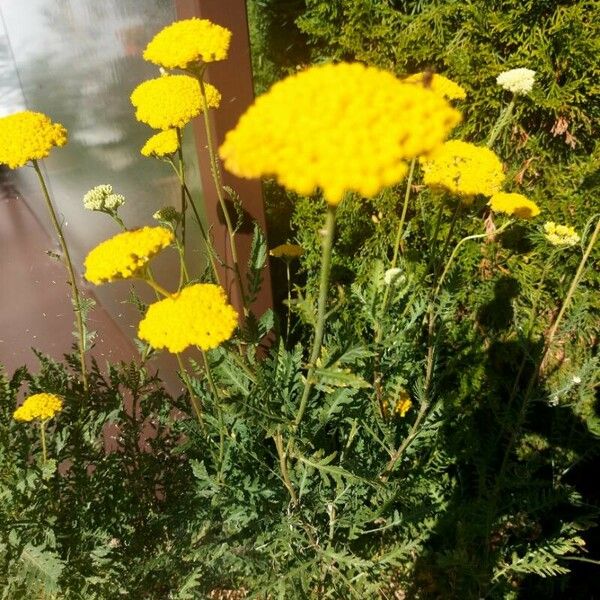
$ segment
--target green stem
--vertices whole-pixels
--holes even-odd
[[[63,253],[67,268],[70,283],[78,334],[78,341],[80,357],[80,363],[84,390],[88,391],[87,371],[85,361],[85,330],[81,308],[80,292],[77,285],[75,273],[67,244],[51,200],[49,192],[37,160],[33,160],[32,163],[38,177],[49,213]]]
[[[242,303],[245,317],[249,316],[249,311],[242,281],[235,239],[235,233],[228,210],[226,206],[220,169],[216,154],[214,141],[210,124],[209,115],[209,110],[205,86],[202,74],[201,72],[197,77],[200,87],[203,110],[203,115],[212,176],[214,181],[218,199],[223,213],[228,233],[234,272]]]
[[[326,217],[325,232],[323,243],[319,293],[317,313],[317,319],[313,343],[308,365],[308,370],[299,409],[295,421],[295,427],[298,427],[304,415],[312,386],[312,379],[315,368],[315,364],[320,355],[326,320],[326,310],[331,264],[331,260],[335,229],[336,207],[328,204]]]
[[[181,193],[181,240],[184,250],[184,254],[185,256],[186,227],[187,197],[185,193],[185,169],[182,143],[183,143],[181,130],[180,128],[176,128],[178,143],[177,151],[179,160],[179,174]]]
[[[203,358],[207,380],[212,393],[214,397],[215,405],[217,409],[219,425],[219,447],[218,462],[219,466],[218,481],[221,482],[223,477],[224,451],[225,431],[225,427],[222,408],[220,402],[220,397],[213,378],[206,350],[200,349]]]
[[[161,286],[150,276],[146,277],[148,278],[144,278],[144,281],[157,292],[161,295],[167,298],[172,296],[172,294],[166,290],[166,289]]]
[[[491,148],[498,137],[505,127],[509,122],[513,112],[515,104],[515,94],[509,103],[501,112],[490,133],[490,135],[486,144],[487,148]]]
[[[205,229],[197,208],[186,182],[180,180],[180,184],[183,188],[193,212],[206,248],[209,260],[215,281],[219,285],[221,285],[219,275],[214,258],[215,252],[208,234]],[[172,167],[178,178],[180,178],[179,170],[173,161],[169,158],[165,159]]]
[[[287,311],[286,336],[286,342],[289,342],[290,329],[291,313],[291,286],[290,263],[290,259],[285,259],[286,267],[287,289],[287,298],[288,302]]]
[[[191,383],[189,379],[189,375],[179,353],[175,354],[178,364],[179,368],[182,378],[190,396],[190,400],[198,421],[202,429],[204,430],[204,424],[200,402],[193,390]]]
[[[46,464],[47,460],[47,453],[45,433],[45,427],[46,421],[41,419],[40,424],[40,435],[41,439],[42,451],[43,464]]]
[[[290,495],[293,505],[298,505],[298,497],[289,476],[287,457],[287,453],[284,449],[283,439],[280,426],[278,427],[276,433],[273,437],[278,455],[281,474],[284,482],[284,484]]]

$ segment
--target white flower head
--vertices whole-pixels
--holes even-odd
[[[573,376],[572,379],[573,384],[577,385],[581,383],[582,380],[581,379],[579,376]]]
[[[527,94],[532,90],[536,73],[535,71],[527,68],[516,68],[500,73],[496,80],[501,87],[516,94]]]
[[[112,186],[107,184],[94,187],[84,195],[83,200],[84,207],[89,210],[107,212],[114,212],[125,203],[125,199],[123,195],[119,194],[114,194]]]
[[[387,270],[384,275],[384,281],[386,285],[390,285],[396,282],[402,273],[402,268],[391,268]]]

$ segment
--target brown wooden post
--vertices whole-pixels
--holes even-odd
[[[254,100],[246,4],[245,0],[175,0],[178,19],[197,17],[207,19],[233,31],[228,59],[210,64],[207,70],[207,78],[220,92],[222,97],[220,109],[209,111],[213,137],[219,146],[223,141],[226,133],[236,125],[240,116]],[[216,250],[230,267],[232,263],[226,226],[221,211],[211,173],[204,125],[201,119],[195,119],[194,128],[207,221],[212,230]],[[252,237],[251,220],[257,221],[266,233],[266,224],[261,183],[257,181],[237,178],[223,169],[223,183],[237,191],[247,216],[246,223],[236,235],[238,255],[244,285],[246,281],[246,274]],[[263,273],[263,284],[260,294],[251,307],[254,313],[259,315],[272,306],[272,291],[268,261]],[[230,269],[221,269],[221,279],[238,311],[242,314],[242,303],[238,293],[233,273]]]

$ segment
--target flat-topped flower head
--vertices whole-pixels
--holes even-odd
[[[101,243],[89,252],[84,263],[86,269],[85,276],[92,283],[99,284],[119,279],[125,279],[135,277],[148,263],[152,258],[174,241],[174,235],[172,231],[164,227],[144,227],[140,229],[120,233]]]
[[[83,204],[86,209],[94,211],[109,212],[114,212],[125,203],[125,198],[123,195],[113,193],[113,189],[111,185],[107,184],[103,184],[94,187],[85,194],[83,198]]]
[[[165,75],[157,78],[145,81],[136,87],[131,96],[131,101],[136,110],[136,119],[155,129],[167,130],[173,128],[181,128],[202,112],[202,103],[199,83],[196,79],[187,75]],[[208,108],[215,108],[219,106],[221,96],[214,86],[205,83]]]
[[[536,72],[527,68],[518,68],[506,71],[499,74],[496,80],[501,87],[516,94],[527,94],[532,90]]]
[[[176,68],[185,69],[197,64],[223,60],[227,58],[231,35],[231,31],[206,19],[192,18],[190,19],[177,21],[167,26],[157,34],[149,43],[143,53],[144,59],[157,65],[169,69]]]
[[[150,305],[144,318],[139,325],[138,334],[139,338],[146,341],[155,349],[165,348],[172,353],[179,353],[191,346],[197,346],[203,350],[209,350],[215,348],[232,336],[238,321],[238,314],[228,302],[223,288],[214,284],[194,284],[183,289],[179,293]]]
[[[303,247],[299,245],[286,243],[278,246],[270,250],[269,255],[278,258],[282,258],[287,260],[291,260],[300,257],[304,252]]]
[[[553,222],[546,222],[544,225],[545,238],[554,246],[573,246],[579,243],[580,237],[573,227],[564,225],[557,224]]]
[[[424,184],[432,188],[445,190],[462,197],[465,202],[471,201],[474,195],[480,194],[490,196],[498,192],[505,178],[501,161],[492,150],[459,140],[450,140],[441,147],[430,160],[426,160],[422,162],[424,177]]]
[[[50,118],[44,114],[30,111],[23,111],[4,117],[0,118],[0,164],[4,164],[13,169],[20,168],[30,161],[43,159],[47,157],[53,147],[61,147],[67,143],[67,131],[61,124],[52,122]]]
[[[494,212],[499,212],[526,219],[535,217],[541,212],[536,203],[530,200],[523,195],[518,193],[514,193],[498,192],[491,197],[488,203]]]
[[[44,421],[54,417],[54,415],[62,410],[63,404],[61,397],[50,393],[39,393],[27,397],[21,406],[16,409],[13,414],[13,418],[18,421],[23,421],[28,422],[37,419]]]
[[[155,157],[160,158],[175,153],[179,147],[179,142],[176,129],[167,129],[156,134],[150,137],[141,149],[141,154],[147,157]]]
[[[399,182],[407,172],[406,160],[418,156],[427,155],[437,148],[460,119],[460,114],[437,94],[422,87],[403,83],[389,72],[355,63],[342,63],[314,66],[278,82],[265,94],[259,97],[240,119],[236,127],[228,133],[220,150],[226,169],[239,176],[249,178],[274,176],[281,185],[302,195],[309,195],[319,187],[328,203],[336,206],[347,192],[356,192],[366,197],[372,197],[385,187]]]
[[[460,85],[449,79],[441,75],[437,74],[418,73],[409,76],[402,80],[406,83],[419,84],[432,90],[432,91],[449,100],[462,99],[466,98],[466,91]]]

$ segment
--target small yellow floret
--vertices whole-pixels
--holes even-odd
[[[138,334],[139,338],[146,341],[155,349],[165,348],[172,353],[179,353],[191,346],[197,346],[204,350],[209,350],[215,348],[231,337],[238,321],[237,313],[228,302],[223,288],[214,284],[195,284],[183,289],[180,293],[151,304],[144,318],[139,325]]]
[[[204,19],[194,18],[175,22],[164,28],[149,42],[143,54],[144,59],[157,65],[167,68],[178,68],[185,69],[197,63],[218,61],[227,58],[231,35],[231,31],[208,20]]]
[[[99,284],[119,279],[125,279],[133,277],[157,254],[172,243],[174,239],[174,235],[172,231],[164,227],[145,227],[137,230],[122,232],[103,242],[90,251],[84,262],[86,270],[85,277],[93,283]]]
[[[166,75],[154,79],[148,80],[138,85],[131,95],[131,102],[136,109],[136,119],[147,124],[152,128],[165,130],[173,128],[181,128],[202,112],[202,103],[199,82],[194,78],[187,75]],[[217,108],[220,103],[220,94],[213,85],[205,84],[208,108]]]
[[[277,258],[292,259],[300,257],[303,254],[304,250],[300,245],[291,244],[287,243],[278,246],[270,250],[269,254],[272,256]]]
[[[546,222],[544,225],[545,236],[552,245],[559,246],[573,246],[580,242],[580,236],[578,235],[573,227],[564,225],[558,225],[553,222]]]
[[[430,187],[443,189],[460,196],[468,203],[474,195],[481,194],[490,196],[498,192],[505,178],[501,161],[492,150],[459,140],[452,140],[443,144],[439,151],[429,160],[423,161],[422,165],[424,176],[424,183]]]
[[[141,154],[147,157],[161,157],[172,154],[178,150],[179,143],[176,129],[167,129],[156,134],[150,137],[142,148],[141,150]]]
[[[419,83],[445,98],[449,100],[460,99],[466,98],[466,91],[460,85],[445,77],[436,73],[428,77],[428,73],[418,73],[409,76],[403,80],[406,83]]]
[[[327,202],[336,206],[347,192],[357,192],[365,197],[372,197],[385,187],[399,182],[407,172],[406,160],[421,155],[427,155],[437,148],[460,119],[460,114],[438,95],[422,87],[403,83],[390,73],[355,62],[314,66],[278,82],[265,94],[259,97],[240,119],[236,127],[228,133],[220,150],[226,169],[239,176],[249,178],[275,176],[280,184],[302,195],[309,195],[320,187]]]
[[[523,195],[518,193],[514,193],[498,192],[491,197],[488,203],[494,212],[500,212],[526,219],[537,216],[540,212],[540,210],[536,203],[530,200]]]
[[[37,419],[44,421],[54,417],[56,413],[61,411],[63,406],[63,401],[59,396],[49,393],[39,393],[27,397],[22,405],[14,411],[13,418],[18,421],[30,421]]]
[[[24,111],[0,118],[0,164],[6,164],[9,168],[14,169],[21,167],[33,160],[39,160],[48,156],[52,148],[65,145],[67,141],[67,131],[61,124],[53,123],[49,117],[41,113],[29,111]]]

